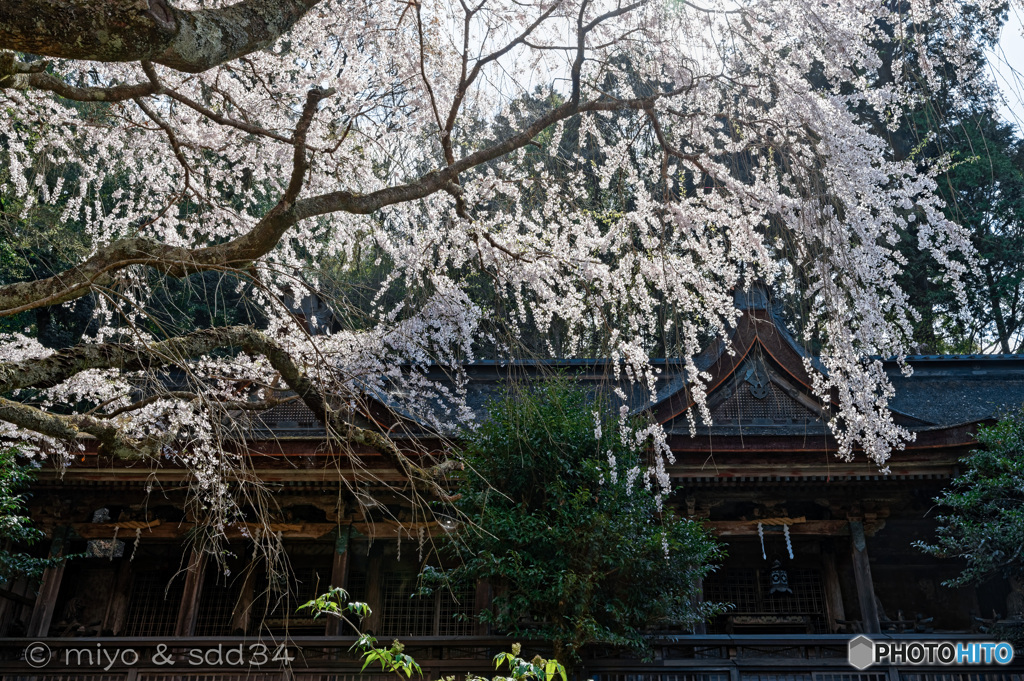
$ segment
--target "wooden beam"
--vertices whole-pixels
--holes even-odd
[[[48,634],[65,566],[65,561],[61,560],[57,565],[45,568],[26,634],[30,637],[44,637]],[[64,526],[55,531],[49,554],[51,558],[62,557],[65,552],[68,528]]]
[[[332,561],[330,587],[346,589],[347,585],[349,554],[349,544],[352,528],[350,524],[338,529]],[[329,617],[326,624],[325,635],[330,636],[347,635],[351,632],[341,632],[341,622],[337,618]]]
[[[271,523],[269,527],[271,532],[281,534],[285,539],[320,539],[333,531],[337,526],[333,523]],[[187,537],[197,525],[188,522],[170,523],[157,524],[141,531],[146,539],[178,539]],[[123,528],[121,523],[76,523],[71,526],[77,535],[85,539],[103,539],[112,537],[118,531],[130,530],[133,528]],[[225,528],[225,534],[228,539],[246,539],[263,530],[265,526],[253,523],[231,525]]]
[[[174,633],[176,637],[190,636],[194,634],[199,608],[199,603],[203,588],[206,563],[206,554],[192,548],[187,568],[184,589],[175,625]]]
[[[726,482],[734,478],[770,478],[778,480],[797,479],[812,476],[823,478],[830,483],[841,482],[857,477],[896,480],[900,476],[948,475],[958,464],[966,449],[935,449],[902,451],[890,461],[891,473],[884,476],[875,463],[865,459],[837,464],[828,447],[801,441],[806,447],[799,450],[784,449],[786,438],[716,435],[712,437],[685,438],[685,442],[692,445],[692,451],[674,450],[676,461],[668,470],[672,477],[714,479]],[[714,453],[713,466],[708,459],[710,453]],[[698,451],[707,444],[707,451]]]
[[[834,536],[849,535],[849,523],[844,520],[813,520],[791,524],[789,528],[791,535],[816,536]],[[757,521],[705,521],[706,525],[720,537],[757,536]],[[764,528],[765,533],[783,533],[781,526],[766,526]]]
[[[851,541],[851,548],[854,574],[863,624],[864,633],[880,633],[880,622],[866,546],[866,540],[862,521],[858,520],[849,521]]]
[[[831,435],[820,431],[802,434],[784,433],[773,435],[751,434],[747,435],[718,433],[713,436],[703,434],[694,438],[687,434],[678,432],[667,435],[667,443],[678,458],[690,454],[703,454],[705,458],[712,452],[716,457],[735,453],[756,452],[771,455],[808,453],[817,457],[837,450],[837,443]],[[975,441],[974,437],[979,425],[986,425],[982,421],[927,430],[918,431],[914,442],[909,443],[891,463],[898,463],[909,455],[922,453],[926,454],[953,448],[970,448]],[[833,463],[832,470],[834,476],[836,467]]]
[[[7,599],[24,606],[34,607],[37,600],[24,595],[16,593],[8,588],[0,587],[0,598]]]

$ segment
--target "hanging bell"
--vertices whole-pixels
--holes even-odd
[[[773,562],[770,574],[770,594],[781,593],[793,593],[789,585],[789,580],[788,573],[785,569],[781,567],[780,561],[776,559]]]

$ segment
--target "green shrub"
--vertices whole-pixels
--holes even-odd
[[[42,532],[33,526],[26,514],[24,489],[34,477],[32,467],[19,461],[17,448],[8,447],[0,450],[0,581],[9,582],[19,577],[38,578],[46,567],[56,564],[60,559],[35,557],[19,548],[32,545],[44,536]]]
[[[656,628],[686,627],[721,611],[720,605],[700,603],[698,583],[724,554],[708,530],[662,506],[648,474],[646,442],[636,443],[639,422],[610,417],[604,405],[562,379],[536,387],[512,390],[488,407],[489,420],[466,436],[465,469],[458,476],[460,527],[447,538],[444,548],[455,567],[448,570],[427,569],[423,575],[425,585],[471,585],[483,579],[495,588],[493,603],[480,616],[499,630],[519,638],[550,641],[561,663],[576,661],[581,647],[590,643],[624,645],[646,652],[645,634]]]
[[[997,575],[1009,579],[1024,579],[1024,435],[1024,410],[1009,415],[994,426],[980,430],[976,438],[983,448],[972,452],[962,460],[965,470],[936,501],[941,506],[935,543],[916,542],[916,546],[937,557],[962,559],[967,564],[958,576],[944,583],[947,587],[977,584]]]

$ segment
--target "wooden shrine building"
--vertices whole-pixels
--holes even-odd
[[[1024,356],[920,356],[908,358],[914,375],[904,378],[894,362],[889,369],[894,388],[893,417],[917,437],[893,456],[886,475],[871,461],[839,462],[818,400],[811,395],[802,350],[776,320],[765,298],[752,294],[733,336],[733,354],[716,342],[699,357],[699,367],[711,375],[708,401],[714,423],[691,434],[686,412],[691,408],[681,361],[660,360],[654,405],[642,388],[621,385],[635,410],[649,409],[667,430],[676,459],[669,471],[679,491],[672,500],[684,515],[705,520],[729,547],[726,563],[702,585],[705,599],[735,603],[734,609],[694,631],[665,632],[654,646],[654,660],[641,661],[607,648],[592,651],[578,671],[580,680],[609,681],[912,681],[1023,680],[1022,668],[871,667],[859,673],[846,660],[847,642],[857,631],[884,638],[983,639],[985,627],[1023,615],[1012,611],[1010,586],[996,582],[977,589],[942,586],[961,566],[928,557],[910,544],[934,536],[933,499],[958,472],[958,460],[971,449],[977,426],[1024,402]],[[254,431],[250,469],[271,488],[279,516],[270,529],[283,537],[292,576],[282,585],[250,565],[246,525],[232,526],[228,576],[187,546],[196,526],[190,519],[182,468],[102,459],[88,452],[62,473],[43,470],[31,494],[31,515],[48,538],[53,555],[96,554],[47,569],[40,583],[9,583],[0,588],[0,681],[276,681],[351,681],[360,667],[346,651],[354,639],[337,627],[295,612],[296,606],[332,585],[341,585],[375,611],[364,627],[383,641],[400,638],[431,679],[470,671],[491,676],[491,658],[512,641],[455,614],[472,613],[489,598],[487,584],[468,592],[411,598],[423,555],[415,535],[398,536],[393,518],[405,519],[401,506],[389,506],[377,521],[347,500],[341,478],[355,474],[351,463],[324,450],[322,430],[311,413],[291,402],[266,413]],[[616,386],[609,361],[478,362],[467,367],[469,404],[478,409],[509,380],[537,380],[555,368],[600,391]],[[181,650],[254,645],[288,646],[294,662],[234,665],[214,656],[192,665]],[[134,651],[139,659],[90,665],[84,649]],[[385,480],[396,475],[368,453],[362,458],[368,474]],[[44,642],[51,656],[43,666],[29,664],[27,645]],[[772,594],[772,570],[783,571],[790,591]],[[177,664],[155,664],[159,650],[178,651]],[[425,427],[410,435],[429,442],[432,433]],[[386,413],[387,396],[374,396]],[[425,532],[445,531],[435,523]]]

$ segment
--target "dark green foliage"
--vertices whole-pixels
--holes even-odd
[[[252,287],[243,275],[232,272],[217,272],[209,271],[190,275],[180,279],[161,276],[153,282],[153,292],[147,302],[146,313],[149,330],[158,337],[188,333],[197,329],[236,325],[251,325],[257,328],[266,328],[266,315],[250,294]]]
[[[66,188],[77,186],[82,170],[74,163],[52,165],[44,156],[37,159],[31,173],[45,178],[44,185],[52,187],[60,181],[65,190],[53,197],[44,197],[37,188],[34,201],[27,202],[16,195],[10,170],[0,162],[0,285],[48,278],[69,270],[87,258],[94,244],[78,211],[68,209],[74,192]],[[265,313],[251,295],[253,285],[247,273],[209,271],[178,279],[146,270],[145,275],[151,279],[152,294],[139,310],[121,307],[126,314],[140,312],[143,325],[157,337],[170,336],[217,325],[251,324],[259,328],[266,327]],[[94,334],[100,325],[94,314],[99,298],[105,298],[115,308],[125,304],[116,294],[101,289],[69,303],[36,308],[0,318],[0,332],[23,332],[50,348],[58,349],[78,345],[85,334]],[[88,200],[104,211],[112,211],[116,203],[113,198],[116,192],[129,189],[117,168],[108,168],[103,183]],[[107,105],[79,105],[84,117],[101,120],[107,114]],[[238,172],[242,185],[247,186],[251,172],[243,168]],[[111,324],[128,327],[132,323],[123,317],[115,316]],[[4,157],[6,137],[0,133],[0,160]],[[186,202],[180,209],[185,212],[198,209]],[[29,184],[34,187],[35,177],[30,174]]]
[[[921,137],[933,133],[929,141],[920,147],[920,161],[924,166],[945,155],[951,162],[950,168],[939,177],[938,192],[947,204],[946,216],[967,228],[982,263],[979,272],[966,274],[967,309],[972,323],[966,326],[955,314],[960,308],[951,289],[937,285],[940,270],[925,254],[915,249],[916,234],[909,234],[903,253],[910,261],[901,283],[911,296],[912,303],[922,316],[914,336],[925,352],[971,353],[980,351],[1021,352],[1024,327],[1024,141],[1017,137],[1013,127],[1000,121],[990,108],[961,113],[959,118],[941,120],[922,111],[913,118]]]
[[[15,198],[8,171],[0,167],[0,285],[48,277],[70,268],[88,254],[88,238],[79,222],[62,220],[62,206],[54,206],[37,203],[26,210],[24,202]],[[0,332],[24,331],[27,327],[46,347],[61,348],[76,344],[90,323],[95,301],[91,294],[70,304],[43,307],[0,318]],[[74,175],[64,172],[65,177],[73,181]]]
[[[33,479],[32,468],[18,461],[16,448],[0,449],[0,581],[8,582],[20,576],[32,578],[38,577],[44,569],[55,562],[53,559],[37,558],[17,548],[33,544],[43,537],[43,533],[31,525],[31,521],[25,514],[25,496],[20,493]]]
[[[486,579],[496,591],[492,607],[480,617],[508,635],[553,642],[557,659],[567,663],[577,658],[581,646],[591,643],[625,645],[644,651],[646,630],[688,626],[721,610],[716,605],[699,603],[698,582],[724,554],[705,527],[659,508],[655,494],[646,486],[644,453],[623,440],[626,434],[585,391],[558,380],[528,389],[514,389],[487,408],[491,419],[466,437],[465,468],[458,481],[458,509],[464,521],[446,544],[456,567],[446,572],[427,569],[425,582],[445,580],[462,585]],[[598,440],[596,414],[602,425]]]
[[[993,576],[1024,579],[1024,409],[1006,417],[993,427],[980,429],[977,439],[983,447],[962,460],[966,469],[937,500],[941,506],[935,543],[917,542],[916,546],[933,556],[957,558],[966,561],[966,566],[959,576],[946,582],[947,587],[981,583]]]
[[[947,174],[948,181],[940,183],[939,190],[950,206],[953,218],[970,229],[975,247],[983,261],[980,275],[968,283],[968,298],[971,312],[978,325],[987,330],[1001,352],[1021,352],[1020,336],[1024,320],[1024,194],[1024,141],[1018,138],[1014,128],[988,114],[961,125],[961,152],[970,162],[959,164]],[[983,341],[974,344],[985,346]]]
[[[919,353],[1021,352],[1024,321],[1024,144],[1015,128],[1001,119],[997,109],[998,94],[991,84],[970,83],[961,64],[948,61],[949,50],[935,37],[944,35],[941,24],[956,21],[973,40],[968,41],[974,65],[984,70],[988,50],[999,35],[983,29],[990,17],[1006,21],[1006,5],[983,8],[968,4],[957,17],[930,17],[928,24],[901,25],[902,29],[923,39],[937,76],[937,88],[923,80],[923,71],[912,51],[904,51],[898,41],[882,47],[881,56],[890,65],[882,72],[901,73],[922,96],[918,108],[905,112],[890,129],[886,125],[890,121],[873,120],[876,131],[888,138],[895,159],[912,159],[923,172],[937,166],[947,168],[937,176],[937,191],[946,204],[946,216],[966,228],[983,264],[979,272],[968,272],[964,278],[966,290],[965,308],[952,290],[941,281],[942,270],[928,253],[919,250],[916,225],[905,234],[899,248],[908,261],[899,282],[919,316],[913,339]]]

